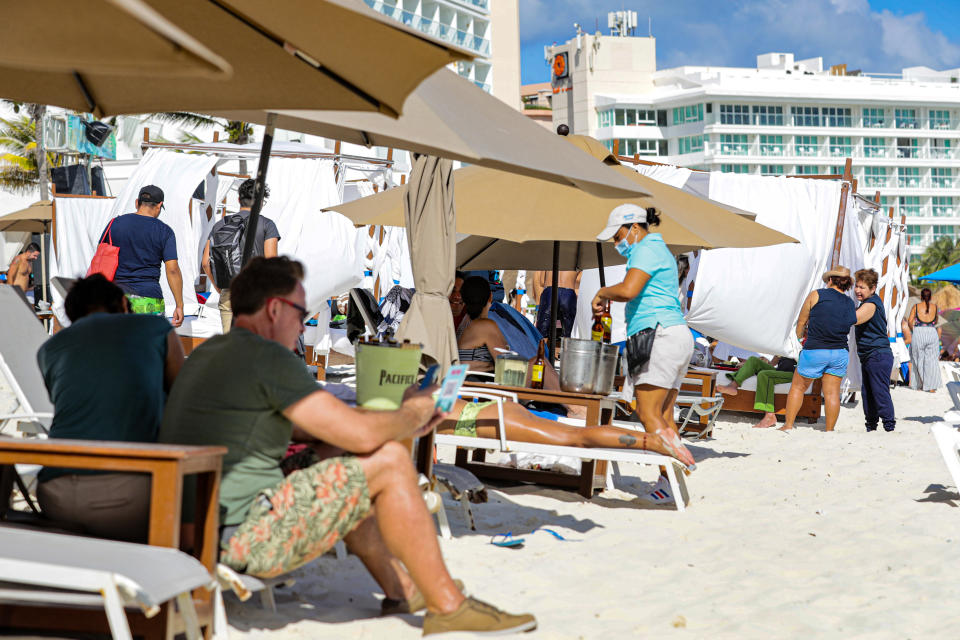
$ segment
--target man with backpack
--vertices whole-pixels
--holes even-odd
[[[247,179],[238,188],[239,211],[235,214],[228,214],[213,226],[203,252],[202,265],[204,272],[220,295],[219,308],[223,333],[229,333],[232,322],[229,285],[231,280],[240,272],[246,230],[254,197],[255,180]],[[253,251],[253,257],[276,257],[278,253],[279,232],[275,223],[270,218],[260,215]],[[269,195],[269,189],[264,185],[264,202]]]
[[[108,243],[117,249],[115,273],[107,276],[125,292],[131,311],[138,314],[165,315],[165,304],[159,281],[161,263],[165,270],[167,281],[175,301],[175,308],[171,321],[173,327],[179,327],[183,321],[183,288],[182,275],[179,269],[175,234],[170,227],[158,219],[163,207],[164,193],[158,186],[148,185],[141,188],[135,203],[137,212],[119,216],[110,221],[100,237],[100,244]]]

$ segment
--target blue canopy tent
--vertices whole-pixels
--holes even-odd
[[[960,283],[960,263],[958,263],[932,273],[919,277],[918,280],[942,281],[956,284]]]

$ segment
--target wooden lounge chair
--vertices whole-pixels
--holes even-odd
[[[625,449],[571,447],[537,444],[506,439],[502,404],[506,401],[517,401],[516,395],[508,391],[463,387],[460,396],[494,401],[497,405],[499,426],[497,438],[487,438],[441,434],[435,435],[436,443],[477,450],[492,450],[504,453],[529,453],[572,457],[584,460],[603,460],[612,462],[613,469],[608,469],[607,486],[611,486],[614,477],[611,473],[619,474],[619,463],[626,462],[664,467],[674,495],[680,497],[675,503],[677,511],[683,512],[689,500],[681,464],[671,457],[651,452]],[[636,430],[640,427],[635,423],[614,421],[615,426]],[[564,419],[565,423],[584,427],[583,421]],[[466,463],[465,468],[469,470],[478,463]],[[675,467],[680,467],[679,474]]]
[[[170,607],[170,613],[179,619],[188,640],[200,640],[201,629],[191,592],[200,587],[214,591],[214,614],[213,636],[226,636],[226,618],[218,585],[198,560],[174,549],[12,528],[0,527],[0,628],[16,628],[28,620],[31,627],[39,626],[57,630],[73,630],[74,616],[42,616],[34,608],[103,609],[112,638],[123,640],[133,638],[125,609],[139,609],[148,619],[157,615],[162,604],[176,599],[178,611]]]
[[[739,388],[736,396],[725,396],[723,410],[754,413],[763,413],[754,408],[756,384],[756,377],[754,376],[745,381]],[[816,379],[807,389],[797,416],[799,418],[805,417],[812,424],[817,422],[821,415],[822,399],[822,388],[820,379]],[[775,386],[774,408],[777,415],[785,415],[787,396],[791,382],[779,384]]]

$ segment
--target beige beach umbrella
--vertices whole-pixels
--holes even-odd
[[[16,232],[45,233],[52,220],[52,202],[44,200],[36,202],[25,208],[0,217],[0,232]]]
[[[277,127],[359,144],[398,148],[413,152],[446,158],[529,177],[523,185],[537,184],[537,178],[580,187],[599,196],[633,197],[645,195],[646,191],[634,181],[610,171],[594,158],[533,122],[516,110],[449,70],[440,70],[429,77],[410,95],[399,118],[393,119],[374,113],[339,111],[312,111],[270,110]],[[214,114],[234,120],[265,123],[268,115],[262,111],[219,111]],[[402,207],[398,199],[396,213],[398,226],[402,226]]]
[[[415,158],[410,178],[411,189],[407,190],[404,200],[404,215],[414,280],[415,293],[397,331],[397,339],[407,339],[423,345],[423,354],[428,362],[439,364],[444,373],[457,359],[457,339],[449,309],[448,296],[453,287],[455,250],[455,216],[453,195],[454,191],[452,164],[450,160],[421,155]]]
[[[791,237],[677,189],[657,182],[651,190],[645,182],[641,188],[657,192],[657,197],[622,199],[596,197],[576,187],[552,183],[506,172],[471,166],[454,172],[456,183],[457,232],[500,239],[518,243],[536,240],[595,242],[596,235],[604,226],[610,211],[621,202],[633,202],[641,206],[658,208],[663,213],[662,224],[654,230],[662,235],[666,243],[679,249],[764,246],[797,241]],[[401,186],[375,195],[330,207],[360,225],[403,226],[403,197],[407,187]],[[630,180],[644,177],[623,167],[601,167],[609,172]]]
[[[360,0],[284,0],[278,3],[255,0],[34,0],[4,7],[4,20],[0,22],[0,94],[7,99],[61,106],[98,115],[171,111],[209,112],[219,109],[332,109],[377,111],[393,116],[399,113],[408,94],[425,78],[446,64],[475,57],[469,52],[405,26],[366,7]]]

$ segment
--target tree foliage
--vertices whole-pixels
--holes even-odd
[[[911,269],[914,279],[960,262],[960,241],[949,237],[940,237],[927,247],[921,255],[913,258],[911,262]]]

